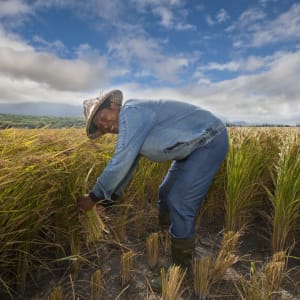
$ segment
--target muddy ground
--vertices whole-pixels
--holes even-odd
[[[116,229],[108,226],[109,232],[105,234],[104,240],[89,248],[82,249],[83,256],[89,261],[81,263],[80,271],[76,274],[72,273],[69,262],[64,261],[52,263],[50,272],[48,267],[40,267],[33,278],[28,283],[24,293],[14,299],[48,299],[51,292],[55,286],[62,286],[64,295],[62,299],[71,300],[91,299],[90,288],[90,281],[92,274],[100,268],[103,275],[103,294],[97,299],[114,300],[112,299],[141,300],[147,299],[152,300],[161,299],[161,293],[152,290],[149,282],[154,276],[159,276],[161,267],[170,265],[171,259],[170,249],[163,250],[165,244],[160,239],[160,252],[159,261],[156,267],[151,269],[147,263],[146,250],[146,238],[153,232],[158,230],[156,215],[150,214],[142,219],[141,227],[143,226],[142,234],[137,238],[134,222],[129,219],[126,229],[125,237],[123,242],[118,242],[114,233]],[[249,277],[250,271],[250,262],[254,260],[257,269],[262,267],[271,259],[270,243],[265,233],[266,225],[258,218],[251,227],[250,225],[241,238],[237,252],[240,259],[232,268],[228,269],[223,279],[213,284],[208,295],[207,299],[242,299],[238,294],[235,286],[238,282],[239,276]],[[205,214],[201,217],[197,229],[195,258],[196,262],[201,256],[214,256],[218,251],[222,238],[224,222],[221,217],[212,218],[208,219]],[[270,299],[300,299],[300,261],[295,258],[289,258],[287,268],[288,272],[285,274],[281,290],[274,294]],[[133,266],[130,275],[130,280],[122,285],[120,273],[120,255],[130,250],[134,251]],[[193,286],[193,278],[191,273],[184,282],[182,299],[199,299],[194,295]],[[110,208],[104,212],[100,209],[100,213],[106,224],[113,224],[112,220],[118,217],[117,208]],[[300,246],[296,244],[292,253],[293,256],[300,256]],[[3,295],[0,299],[6,300]]]

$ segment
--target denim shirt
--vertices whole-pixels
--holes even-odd
[[[119,115],[119,131],[114,155],[109,162],[98,179],[92,190],[93,194],[100,199],[106,199],[110,200],[113,193],[121,195],[129,181],[138,162],[140,155],[142,155],[153,161],[180,160],[185,158],[197,148],[205,145],[211,141],[226,128],[221,120],[208,111],[194,105],[172,100],[141,100],[133,99],[127,101],[121,108]]]

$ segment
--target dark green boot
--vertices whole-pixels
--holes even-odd
[[[160,229],[163,230],[168,230],[170,226],[170,223],[169,212],[165,211],[159,210],[158,218],[159,224]]]
[[[195,239],[194,237],[186,239],[178,239],[171,237],[171,238],[172,260],[174,264],[181,267],[183,271],[191,271],[192,259],[194,251],[195,245]],[[161,277],[157,276],[149,282],[153,290],[157,291],[161,291],[162,287],[161,281]]]
[[[172,237],[171,238],[171,242],[172,256],[173,264],[180,266],[183,270],[188,269],[190,269],[192,263],[192,259],[194,251],[195,245],[195,239],[194,237],[185,239],[179,239]]]

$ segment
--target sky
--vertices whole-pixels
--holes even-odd
[[[300,0],[241,0],[237,1],[219,0],[27,0],[0,0],[0,102],[18,103],[23,102],[50,102],[81,105],[84,99],[95,97],[112,89],[121,89],[125,99],[173,99],[195,104],[211,111],[225,120],[295,125],[300,122]]]

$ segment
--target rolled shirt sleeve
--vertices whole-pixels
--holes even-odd
[[[148,134],[154,125],[155,121],[155,113],[149,109],[132,106],[126,107],[126,106],[121,109],[119,117],[119,130],[115,153],[105,168],[93,187],[92,192],[97,198],[111,200],[112,194],[123,189],[124,187],[129,181],[137,164],[140,150]]]

